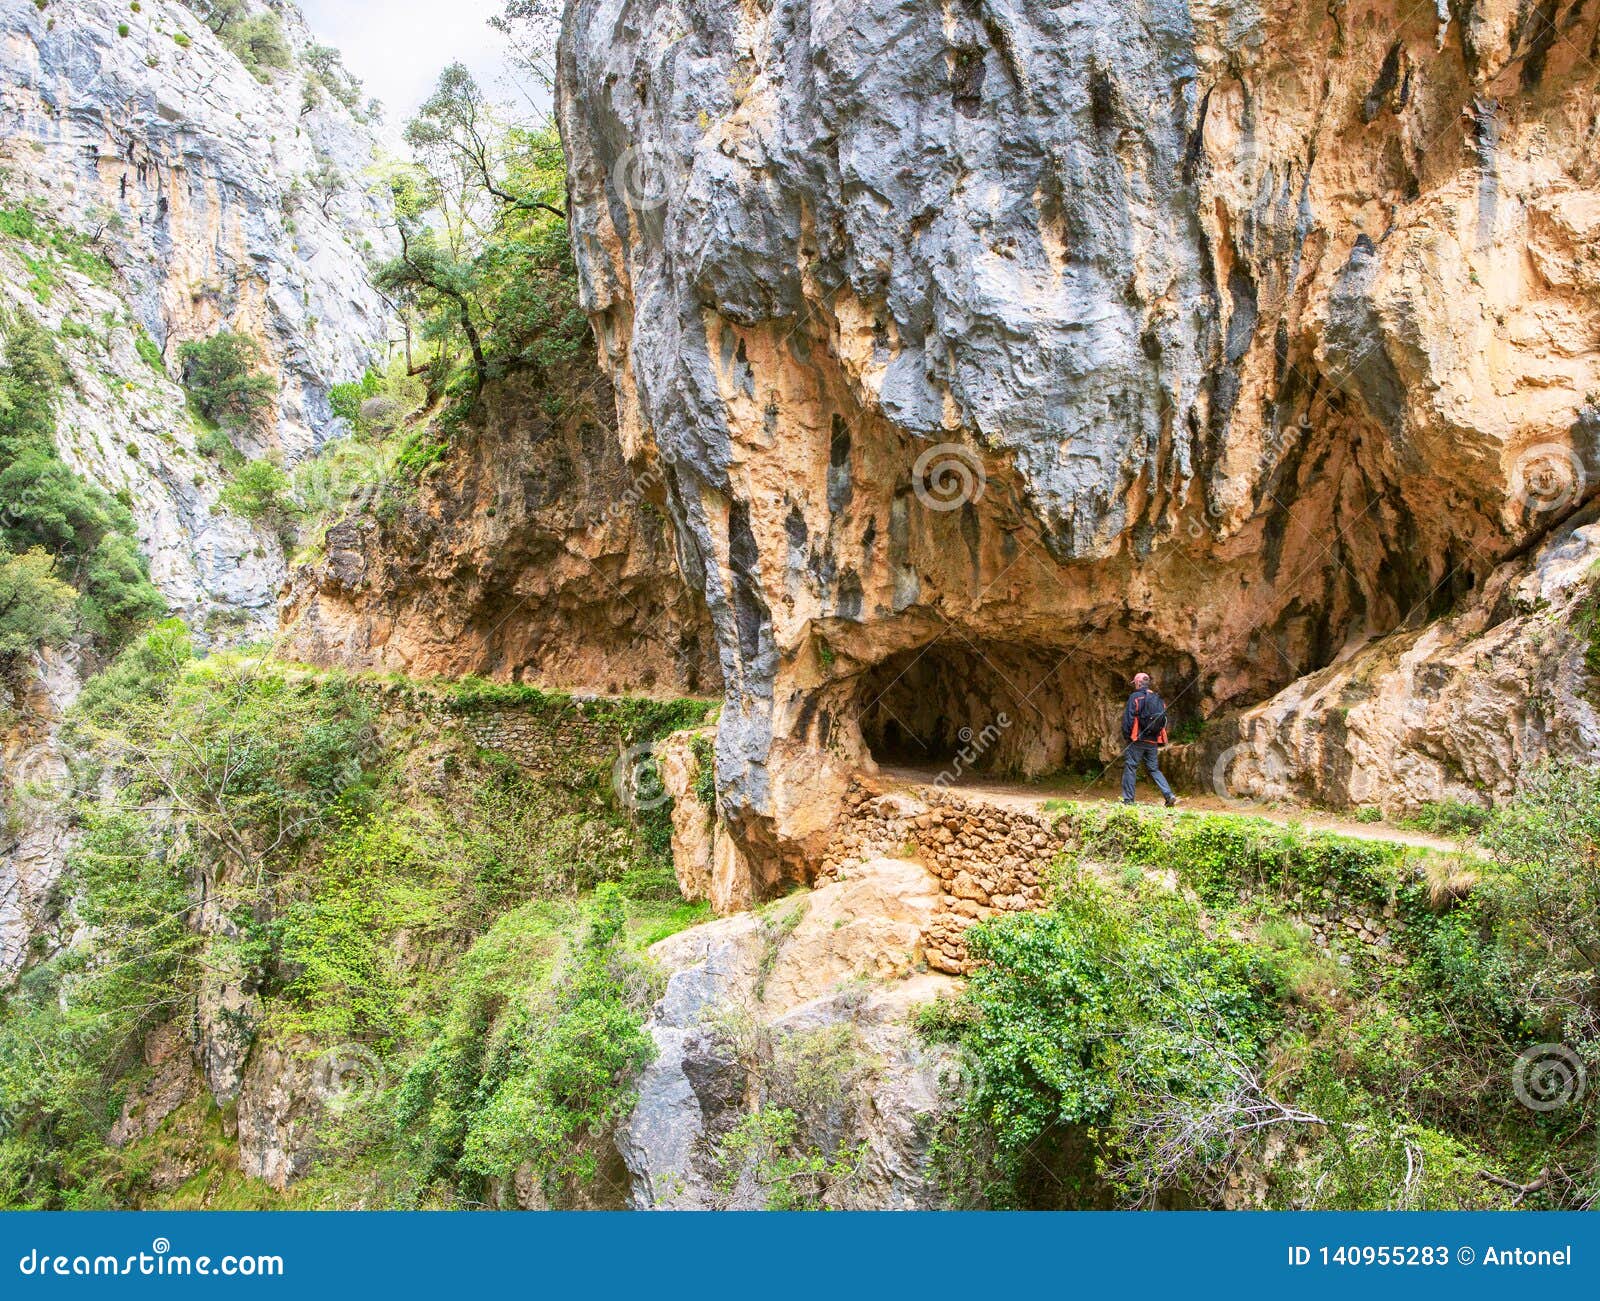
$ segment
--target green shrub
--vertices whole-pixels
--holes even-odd
[[[598,1164],[589,1136],[603,1132],[624,1115],[633,1102],[633,1081],[655,1051],[642,1025],[652,986],[623,945],[624,907],[616,887],[601,886],[588,910],[580,939],[562,944],[562,915],[545,904],[530,904],[505,917],[467,953],[452,983],[450,1005],[438,1033],[402,1082],[395,1122],[428,1176],[446,1175],[473,1184],[489,1177],[507,1178],[523,1167],[531,1168],[551,1194],[567,1182],[592,1180]]]
[[[184,343],[178,351],[184,386],[199,412],[207,419],[217,424],[249,425],[271,409],[277,383],[268,375],[256,373],[261,357],[260,347],[253,338],[230,331],[223,331],[208,338]]]
[[[73,627],[71,612],[78,595],[75,590],[55,577],[55,564],[49,553],[38,547],[15,557],[0,547],[0,662],[43,646],[59,646],[70,637]]]
[[[287,523],[295,511],[289,496],[290,481],[282,468],[273,461],[262,459],[246,463],[224,488],[220,496],[221,503],[228,509],[254,522]]]
[[[347,420],[353,427],[359,423],[362,405],[366,400],[379,394],[382,389],[382,377],[369,367],[360,380],[334,385],[329,392],[329,402],[334,416]]]
[[[1477,833],[1490,819],[1490,811],[1483,807],[1452,800],[1424,803],[1415,814],[1399,819],[1402,826],[1444,836]]]
[[[279,16],[271,11],[235,19],[225,25],[219,33],[223,43],[260,82],[269,82],[271,71],[287,69],[291,63],[291,52]]]
[[[150,368],[162,376],[166,375],[164,359],[160,348],[141,327],[135,332],[134,341],[137,352]]]
[[[1479,884],[1480,893],[1494,912],[1497,933],[1525,987],[1530,1016],[1552,1033],[1559,1033],[1572,1043],[1600,1047],[1600,852],[1600,769],[1576,762],[1546,762],[1525,776],[1523,792],[1495,815],[1483,838],[1497,869]]]

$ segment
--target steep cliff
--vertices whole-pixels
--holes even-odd
[[[575,0],[562,33],[560,106],[585,302],[620,396],[624,447],[660,457],[691,583],[703,588],[717,631],[729,697],[717,755],[722,802],[749,850],[804,877],[848,771],[870,755],[942,757],[960,730],[1009,721],[987,762],[1026,773],[1114,751],[1120,690],[1136,667],[1155,672],[1180,714],[1199,720],[1258,702],[1383,637],[1481,602],[1493,575],[1576,514],[1596,488],[1600,435],[1594,107],[1596,16],[1579,3],[1530,8],[1499,0],[1433,9],[1116,2],[1088,10],[982,0],[644,4]],[[1564,690],[1531,729],[1480,712],[1465,730],[1503,732],[1460,780],[1441,759],[1402,795],[1507,788],[1554,734],[1593,754],[1597,722],[1582,690]],[[1417,740],[1391,720],[1392,743],[1354,747],[1343,782],[1314,778],[1326,751],[1283,746],[1289,782],[1340,800],[1387,781]],[[1567,533],[1578,570],[1596,554],[1592,533]],[[1443,696],[1436,731],[1471,706]],[[1381,678],[1399,649],[1366,660]]]
[[[714,641],[703,606],[678,575],[671,527],[656,501],[648,468],[635,475],[623,461],[614,431],[614,403],[606,380],[587,358],[570,376],[554,417],[547,394],[526,376],[501,379],[486,390],[478,415],[457,431],[441,464],[389,510],[373,494],[328,530],[320,557],[296,570],[285,592],[282,613],[289,654],[317,665],[377,668],[421,677],[474,675],[604,692],[713,693],[720,687]]]
[[[367,192],[376,138],[305,61],[312,39],[293,5],[271,6],[284,48],[254,72],[186,6],[155,0],[138,7],[84,0],[70,4],[7,5],[0,20],[0,314],[39,323],[62,367],[61,381],[50,395],[53,450],[73,475],[125,505],[160,598],[208,644],[273,635],[285,560],[278,530],[233,512],[224,494],[231,469],[201,449],[206,432],[180,383],[180,344],[230,327],[258,339],[277,389],[271,417],[232,434],[240,449],[293,463],[342,430],[327,404],[330,384],[357,376],[387,343],[388,313],[372,282],[368,258],[384,242],[384,205]],[[65,769],[55,743],[60,720],[86,676],[103,666],[103,649],[82,634],[65,648],[4,665],[0,747],[0,978],[20,970],[31,939],[51,930],[51,899],[73,836],[59,800]],[[5,524],[40,507],[30,486],[2,506]]]
[[[0,17],[0,145],[10,201],[34,197],[65,224],[94,234],[123,279],[133,311],[171,366],[181,343],[229,326],[259,338],[280,381],[272,443],[294,461],[318,445],[335,429],[327,395],[330,385],[356,377],[387,338],[389,314],[366,271],[366,253],[383,240],[384,200],[370,191],[365,172],[373,165],[376,134],[337,99],[308,86],[314,75],[302,60],[313,40],[298,10],[285,0],[250,8],[278,17],[286,55],[251,70],[192,9],[173,0],[152,0],[135,11],[109,0],[76,0],[72,4],[9,5]]]

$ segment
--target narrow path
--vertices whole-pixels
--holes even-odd
[[[1365,841],[1393,843],[1445,852],[1459,852],[1464,845],[1458,840],[1383,824],[1363,823],[1331,813],[1282,802],[1263,803],[1241,800],[1226,800],[1211,794],[1192,795],[1181,793],[1182,801],[1175,813],[1187,811],[1256,817],[1282,825],[1296,825]],[[1038,810],[1052,800],[1110,804],[1120,800],[1120,769],[1115,783],[1105,777],[1093,782],[1066,774],[1036,783],[1005,783],[979,777],[965,777],[947,785],[950,790],[997,805]],[[933,788],[939,775],[939,770],[886,766],[880,769],[881,780],[914,788]],[[1142,808],[1163,813],[1162,803],[1145,777],[1141,775],[1139,800]]]

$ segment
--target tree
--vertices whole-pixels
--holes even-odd
[[[0,548],[0,661],[46,646],[62,644],[72,633],[71,610],[77,598],[76,590],[55,577],[53,559],[46,550],[34,548],[21,555],[12,555]]]
[[[270,408],[277,384],[269,375],[255,373],[261,356],[259,345],[249,336],[225,330],[208,338],[184,343],[178,353],[185,388],[203,416],[219,424],[250,424]]]
[[[434,176],[453,171],[468,186],[473,184],[502,204],[531,211],[544,211],[565,221],[566,212],[539,195],[509,188],[500,144],[504,135],[475,79],[463,64],[453,63],[442,72],[435,90],[406,127],[405,138]]]
[[[1600,770],[1579,763],[1549,762],[1527,774],[1522,794],[1495,814],[1484,838],[1499,869],[1479,887],[1494,912],[1496,930],[1506,950],[1512,955],[1520,994],[1531,1014],[1574,1043],[1600,1044]]]

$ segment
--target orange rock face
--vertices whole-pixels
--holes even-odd
[[[1581,516],[1600,479],[1600,315],[1593,15],[1568,4],[1526,13],[1504,0],[1448,11],[1279,3],[1249,12],[1174,4],[1101,6],[1090,17],[1023,2],[1002,22],[977,5],[871,0],[843,8],[802,0],[739,7],[679,0],[667,21],[616,21],[615,6],[579,0],[564,30],[560,111],[570,162],[575,244],[604,363],[616,380],[625,449],[660,460],[688,581],[706,593],[729,689],[717,756],[724,807],[745,847],[808,875],[850,771],[874,755],[939,763],[1006,717],[980,763],[1026,773],[1119,749],[1116,719],[1132,671],[1154,672],[1180,720],[1195,723],[1256,705],[1385,637],[1480,603],[1491,575]],[[1419,740],[1389,721],[1384,760],[1364,778],[1315,779],[1327,747],[1287,760],[1290,783],[1344,799]],[[1575,690],[1556,731],[1594,745],[1593,713]],[[1407,797],[1461,783],[1440,760]]]

